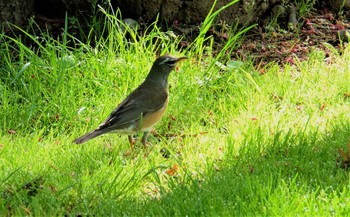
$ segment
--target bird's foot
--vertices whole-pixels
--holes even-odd
[[[132,155],[135,155],[135,147],[134,149],[135,139],[130,135],[129,134],[128,139],[130,146],[130,150],[127,150],[123,155],[124,157],[128,157]]]
[[[150,145],[148,142],[144,142],[146,143],[142,143],[145,151],[146,150],[147,150]]]
[[[129,135],[128,138],[131,148],[131,150],[134,150],[134,147],[135,141],[131,135]]]

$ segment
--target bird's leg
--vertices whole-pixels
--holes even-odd
[[[147,131],[145,132],[144,133],[144,134],[142,138],[142,143],[144,147],[145,150],[147,147],[147,145],[146,145],[149,132]]]
[[[128,139],[132,150],[134,150],[134,146],[135,142],[132,136],[133,135],[128,135]]]

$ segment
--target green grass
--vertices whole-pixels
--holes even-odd
[[[159,137],[150,136],[149,140],[152,145],[145,151],[140,146],[133,155],[125,156],[130,147],[126,136],[106,135],[94,139],[83,145],[74,145],[71,140],[99,125],[123,98],[145,78],[158,52],[169,53],[178,56],[183,55],[176,51],[179,40],[168,40],[154,24],[147,34],[140,37],[135,35],[128,41],[113,23],[118,21],[111,16],[108,25],[109,37],[98,40],[95,47],[79,42],[66,33],[62,39],[54,40],[48,35],[39,39],[28,34],[32,39],[32,46],[27,46],[19,39],[1,35],[0,133],[0,215],[61,215],[170,216],[221,216],[244,215],[291,216],[300,215],[337,216],[346,215],[350,210],[348,198],[350,191],[349,172],[337,166],[338,148],[346,150],[350,135],[350,72],[350,48],[345,49],[342,56],[331,54],[331,64],[326,63],[324,52],[316,50],[311,52],[308,61],[284,68],[272,62],[265,69],[265,74],[261,75],[251,62],[246,62],[238,68],[228,67],[224,71],[213,63],[219,59],[204,55],[201,62],[197,59],[196,46],[184,53],[191,59],[182,63],[170,77],[170,104],[166,115],[156,127]],[[159,151],[165,147],[169,152],[171,157],[163,158]],[[169,169],[176,165],[180,168],[174,176],[169,175]]]

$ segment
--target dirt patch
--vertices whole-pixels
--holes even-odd
[[[317,49],[323,50],[328,55],[330,51],[323,43],[327,43],[340,51],[347,46],[346,40],[343,36],[341,44],[338,33],[345,35],[345,31],[350,31],[350,22],[345,19],[336,19],[334,14],[326,9],[316,11],[312,12],[301,18],[300,17],[296,28],[292,30],[288,30],[288,28],[277,27],[269,29],[265,27],[267,23],[258,25],[246,34],[241,44],[230,54],[232,59],[243,60],[253,60],[260,68],[269,62],[276,62],[282,64],[289,63],[293,65],[296,57],[301,61],[306,60],[311,51]],[[207,35],[212,35],[215,39],[215,47],[214,54],[219,52],[224,46],[228,39],[228,35],[222,22],[211,28]],[[175,33],[184,35],[186,38],[181,45],[188,46],[193,39],[198,35],[198,32],[194,32],[195,26],[178,26],[174,25]]]

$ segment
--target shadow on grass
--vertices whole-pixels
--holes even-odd
[[[347,213],[350,208],[343,207],[349,187],[349,181],[348,172],[339,167],[339,148],[347,150],[350,136],[350,123],[334,126],[332,132],[320,135],[315,131],[306,135],[302,134],[296,135],[289,133],[282,135],[276,134],[272,143],[263,148],[264,144],[254,145],[259,143],[258,139],[245,142],[247,146],[241,150],[237,157],[229,153],[216,171],[212,165],[208,165],[207,174],[203,174],[200,179],[192,180],[188,177],[176,182],[169,193],[162,194],[159,199],[151,199],[145,202],[142,207],[134,205],[142,210],[148,210],[148,215],[162,215],[170,216],[177,215],[181,216],[216,215],[223,216],[235,214],[256,215],[266,214],[273,215],[300,213],[317,214],[323,213],[327,214],[338,214]]]

